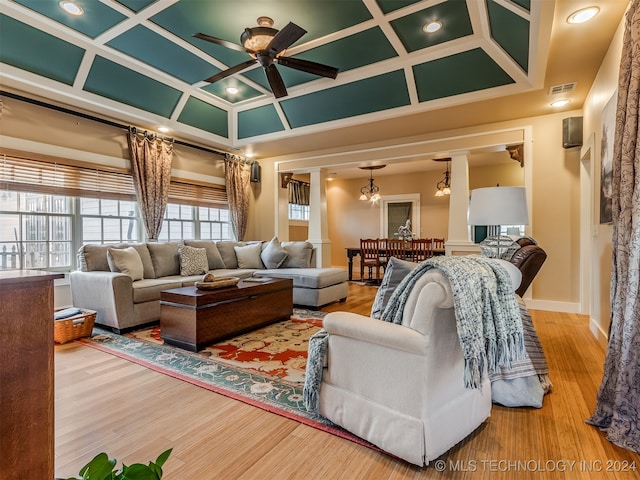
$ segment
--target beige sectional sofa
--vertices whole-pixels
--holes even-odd
[[[204,273],[211,272],[217,278],[263,276],[293,279],[293,301],[295,305],[314,308],[336,301],[345,301],[348,292],[347,271],[337,268],[315,268],[314,247],[308,242],[280,242],[275,238],[269,242],[193,241],[107,245],[87,244],[78,250],[78,269],[70,274],[72,300],[75,307],[97,310],[96,323],[118,332],[160,320],[160,291],[168,289],[189,286],[202,279]]]

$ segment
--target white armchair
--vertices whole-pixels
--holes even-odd
[[[471,433],[491,414],[491,385],[486,375],[480,389],[469,389],[464,386],[464,361],[457,333],[450,283],[440,271],[434,269],[425,273],[414,286],[404,310],[402,326],[351,313],[341,312],[329,313],[322,323],[329,335],[326,362],[319,398],[319,411],[326,418],[393,455],[420,466],[426,465],[444,453]]]

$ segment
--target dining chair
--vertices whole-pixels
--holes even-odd
[[[437,251],[435,250],[444,251],[445,247],[445,239],[443,238],[433,238],[431,247],[432,251]]]
[[[360,266],[360,275],[361,281],[364,281],[364,269],[366,266],[369,270],[369,280],[372,280],[372,269],[375,269],[375,280],[378,285],[380,282],[380,268],[384,268],[386,265],[386,260],[380,254],[380,244],[379,239],[360,239],[360,255],[361,259]]]
[[[396,239],[386,239],[386,259],[393,257],[404,260],[407,258],[407,254],[404,240]]]
[[[423,261],[433,256],[432,243],[432,239],[413,239],[411,242],[411,258],[413,262],[418,262]]]

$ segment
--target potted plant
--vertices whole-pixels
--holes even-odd
[[[151,462],[147,465],[136,463],[128,466],[123,464],[120,470],[116,469],[117,461],[108,457],[104,452],[98,454],[79,471],[79,477],[72,477],[64,480],[160,480],[163,474],[162,467],[173,449],[169,449],[159,455],[155,462]]]

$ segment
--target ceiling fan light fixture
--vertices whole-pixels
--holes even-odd
[[[265,50],[273,38],[278,32],[273,26],[274,22],[270,17],[262,16],[257,19],[258,27],[248,28],[245,29],[241,36],[241,43],[245,49],[257,52]]]
[[[440,30],[443,26],[442,22],[435,20],[437,21],[431,21],[424,24],[422,30],[426,33],[434,33]]]
[[[567,18],[567,22],[571,24],[580,24],[589,21],[599,13],[599,7],[594,6],[582,9],[581,9],[574,12]]]
[[[64,0],[59,2],[59,6],[66,12],[72,15],[77,16],[83,15],[84,11],[81,6],[72,1]]]

